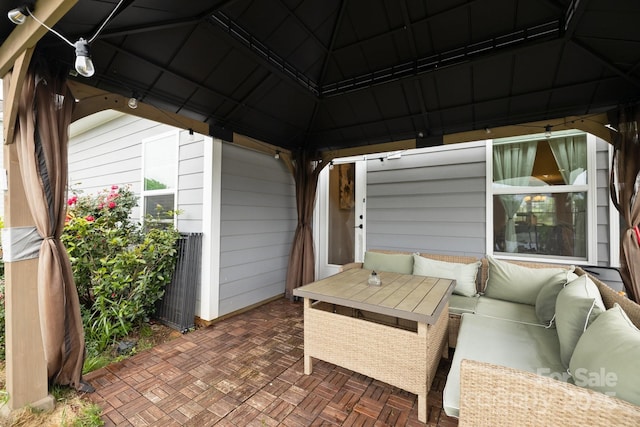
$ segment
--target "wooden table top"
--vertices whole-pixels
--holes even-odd
[[[295,289],[292,293],[296,296],[374,312],[404,319],[431,324],[435,323],[447,303],[455,285],[455,280],[422,276],[406,275],[388,272],[377,272],[382,282],[381,286],[372,286],[367,283],[371,270],[356,268],[347,270],[326,278]]]

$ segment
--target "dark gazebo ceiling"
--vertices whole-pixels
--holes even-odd
[[[599,113],[640,98],[640,1],[634,0],[248,0],[225,1],[125,0],[118,13],[92,45],[92,55],[97,71],[93,78],[72,77],[82,82],[129,97],[135,92],[146,103],[208,123],[214,134],[235,131],[286,148],[336,149],[418,137],[421,145],[439,144],[444,134],[544,120],[573,115],[582,116]],[[93,34],[118,1],[114,0],[82,0],[54,27],[72,40]],[[53,61],[73,62],[74,50],[49,33],[39,44],[40,51]],[[12,24],[5,18],[0,26],[2,40],[12,29]]]

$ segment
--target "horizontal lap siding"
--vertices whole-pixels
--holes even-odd
[[[223,145],[221,199],[220,306],[218,315],[224,315],[281,294],[284,290],[289,253],[297,221],[295,198],[295,187],[292,178],[283,163],[263,154],[225,144]]]
[[[141,192],[142,141],[147,138],[173,131],[173,127],[128,115],[123,115],[71,138],[69,146],[69,184],[71,188],[81,190],[86,194],[95,194],[113,185],[129,185],[138,196]],[[178,229],[183,232],[202,232],[203,168],[203,138],[199,136],[193,138],[184,130],[180,135],[178,174],[178,209],[181,213],[178,218]],[[140,215],[140,207],[134,209],[132,215],[137,220]]]
[[[482,142],[444,148],[425,150],[382,162],[376,159],[368,163],[367,186],[367,247],[394,250],[432,252],[448,254],[482,256],[485,252],[485,239],[491,239],[485,232],[486,200],[486,181],[485,148]],[[609,221],[609,174],[608,143],[598,139],[596,158],[597,202],[597,231],[598,265],[609,265],[610,242]]]
[[[367,248],[429,252],[447,254],[482,256],[485,251],[485,218],[486,214],[485,155],[485,144],[473,143],[452,147],[432,149],[404,155],[399,159],[381,161],[375,160],[368,162],[367,187]]]
[[[171,129],[164,125],[132,116],[123,115],[71,138],[68,149],[69,169],[69,188],[81,190],[86,194],[95,194],[112,185],[130,185],[135,194],[140,194],[141,188],[141,175],[142,155],[141,140]],[[135,218],[139,218],[140,212],[139,208],[135,208],[132,214]]]
[[[606,141],[598,139],[597,144],[596,164],[597,168],[597,239],[598,244],[597,249],[597,253],[598,265],[605,266],[609,266],[611,262],[610,257],[610,240],[609,209],[610,203],[609,180],[610,170],[608,149],[609,145]]]
[[[188,132],[181,132],[180,137],[179,155],[178,176],[178,229],[182,232],[202,232],[204,184],[204,146],[205,142],[202,136],[197,135],[193,136],[188,134]]]

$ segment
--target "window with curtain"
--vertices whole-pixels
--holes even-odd
[[[553,137],[512,138],[492,141],[492,181],[491,189],[493,201],[493,252],[523,256],[568,258],[587,260],[588,218],[588,206],[587,201],[589,197],[587,149],[587,135],[583,133],[557,132]]]
[[[153,216],[160,224],[175,225],[173,215],[168,214],[177,209],[178,155],[179,132],[174,131],[143,140],[142,147],[143,147],[142,206],[144,216]]]

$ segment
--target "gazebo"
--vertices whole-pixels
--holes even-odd
[[[13,0],[4,3],[10,19],[0,19],[0,75],[4,82],[4,151],[8,182],[3,239],[7,287],[7,383],[12,408],[53,404],[47,393],[48,380],[83,388],[78,368],[82,363],[81,323],[66,256],[58,238],[64,211],[67,129],[70,122],[107,108],[122,111],[282,156],[295,176],[299,223],[287,276],[287,292],[313,279],[313,253],[309,223],[319,170],[334,157],[477,140],[490,132],[496,137],[575,128],[594,134],[616,146],[611,192],[629,228],[623,238],[623,271],[629,295],[637,301],[640,287],[637,268],[640,248],[640,206],[632,189],[640,168],[636,104],[640,95],[640,4],[634,1],[577,0],[452,0],[433,2],[406,0],[229,0],[186,2],[163,0],[40,0],[33,2]]]

